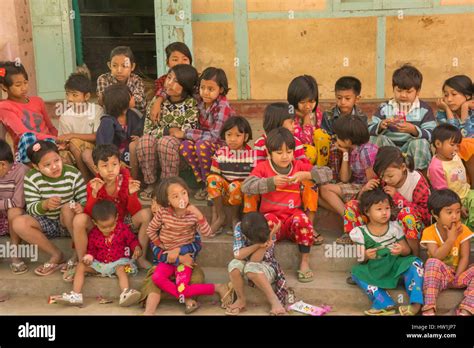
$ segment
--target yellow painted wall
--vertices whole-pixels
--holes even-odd
[[[423,74],[423,84],[421,92],[422,97],[431,98],[441,96],[441,88],[445,79],[458,74],[465,74],[474,79],[474,66],[473,62],[474,42],[472,35],[472,26],[474,19],[473,14],[459,14],[457,15],[443,15],[416,17],[405,17],[401,21],[396,17],[387,17],[385,94],[390,97],[392,93],[391,78],[392,72],[403,63],[409,62],[417,67]]]

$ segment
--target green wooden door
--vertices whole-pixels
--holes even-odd
[[[74,49],[73,28],[73,24],[74,14],[71,10],[71,5],[70,0],[29,0],[30,5],[35,62],[38,95],[47,100],[55,100],[64,99],[64,83],[68,76],[73,72],[75,65],[74,59],[75,55]]]
[[[165,48],[169,44],[176,41],[184,42],[192,53],[192,17],[191,0],[155,0],[155,14],[156,44],[157,72],[158,77],[167,72]]]

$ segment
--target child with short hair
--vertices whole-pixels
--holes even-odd
[[[335,90],[336,106],[331,109],[324,112],[321,127],[325,132],[331,136],[331,143],[329,147],[328,159],[329,167],[333,169],[334,179],[337,180],[339,176],[339,172],[342,159],[342,153],[337,149],[336,144],[335,133],[333,127],[334,122],[340,117],[355,115],[362,118],[367,125],[368,117],[357,105],[362,95],[360,95],[362,86],[360,80],[352,76],[343,76],[336,81],[335,86]]]
[[[132,231],[138,231],[138,239],[143,248],[142,256],[138,260],[138,265],[142,268],[148,269],[151,265],[146,259],[148,240],[146,232],[147,225],[151,220],[151,213],[150,209],[143,209],[139,201],[137,196],[140,186],[140,182],[131,178],[128,169],[120,167],[120,153],[117,147],[112,144],[97,145],[93,152],[93,159],[98,175],[87,184],[87,201],[84,212],[74,218],[74,232],[73,236],[78,260],[82,260],[86,252],[89,231],[93,228],[91,217],[93,207],[98,201],[107,200],[116,203],[118,214],[118,220],[125,223],[131,227]],[[68,276],[66,280],[72,280],[74,276],[74,267],[70,267]]]
[[[450,78],[445,81],[442,88],[444,96],[442,99],[438,99],[437,104],[439,109],[436,116],[439,123],[448,123],[455,126],[461,130],[463,137],[459,149],[459,155],[463,161],[465,161],[467,173],[470,178],[471,187],[474,188],[474,103],[472,96],[474,90],[472,81],[467,75],[457,75]]]
[[[24,214],[25,203],[24,192],[24,178],[29,168],[21,163],[14,162],[13,154],[10,146],[5,141],[0,139],[0,236],[10,234],[11,245],[18,247],[21,241],[19,237],[12,228],[12,223],[15,218]],[[12,257],[10,267],[12,273],[19,275],[27,272],[29,267],[18,257]]]
[[[166,61],[166,66],[170,69],[179,64],[185,64],[192,65],[192,55],[187,45],[182,42],[174,42],[165,47]],[[163,101],[167,99],[165,88],[165,83],[168,73],[167,73],[159,77],[155,82],[155,96],[148,106],[146,115],[153,123],[157,123],[159,121],[161,112],[161,106]]]
[[[182,139],[175,136],[188,130],[197,128],[199,112],[196,101],[193,97],[194,90],[198,80],[198,74],[195,68],[186,64],[181,64],[171,67],[165,82],[165,86],[167,97],[163,102],[161,109],[161,116],[157,123],[147,119],[144,131],[144,135],[139,139],[136,151],[139,165],[144,177],[144,183],[148,186],[140,198],[149,200],[153,189],[153,184],[157,181],[158,161],[161,168],[161,178],[165,178],[179,175],[180,161],[179,149]]]
[[[66,81],[65,85],[67,108],[59,117],[58,143],[64,143],[67,149],[60,151],[60,155],[67,164],[74,164],[80,171],[86,181],[90,180],[91,174],[89,168],[93,166],[93,162],[87,163],[86,161],[91,159],[83,157],[84,150],[93,150],[96,139],[96,133],[100,123],[100,119],[103,113],[102,107],[94,103],[89,102],[91,95],[92,87],[90,79],[84,73],[72,73]]]
[[[393,207],[393,202],[389,194],[385,192],[380,188],[362,192],[360,200],[360,208],[362,213],[368,217],[367,224],[354,228],[349,234],[352,241],[362,248],[364,255],[364,262],[352,267],[352,278],[356,283],[368,296],[372,303],[372,307],[363,313],[370,316],[386,316],[395,314],[395,303],[386,290],[397,288],[400,278],[403,277],[405,288],[409,297],[409,306],[399,306],[399,313],[403,316],[413,316],[417,314],[423,304],[423,263],[419,258],[410,254],[410,248],[407,243],[402,229],[397,221],[390,221]]]
[[[40,97],[34,96],[27,96],[28,90],[28,75],[23,65],[16,62],[10,62],[0,62],[0,83],[2,90],[7,93],[8,99],[0,101],[0,123],[3,124],[12,137],[14,145],[18,153],[17,161],[27,164],[30,160],[27,155],[27,148],[38,140],[43,140],[47,139],[54,141],[58,133],[48,116],[44,102]]]
[[[130,288],[128,274],[136,275],[138,271],[134,262],[141,254],[141,248],[136,236],[132,233],[127,225],[118,220],[118,213],[114,203],[110,201],[104,200],[96,203],[92,209],[92,221],[95,226],[89,234],[87,253],[78,265],[76,271],[73,284],[73,290],[69,293],[63,293],[61,298],[56,299],[56,302],[61,304],[83,306],[83,297],[82,290],[84,283],[86,274],[96,274],[106,277],[112,277],[116,275],[118,279],[121,292],[119,306],[128,307],[138,302],[141,296],[140,292]]]
[[[206,185],[207,178],[210,172],[212,157],[217,149],[225,144],[220,135],[223,125],[227,119],[235,114],[226,97],[229,90],[227,78],[223,69],[213,67],[209,67],[204,70],[200,76],[199,81],[199,90],[198,107],[199,111],[198,128],[179,132],[175,132],[174,136],[183,140],[180,146],[180,154],[193,170],[196,180],[201,186],[200,190],[193,196],[198,200],[204,200],[208,199]]]
[[[340,177],[341,183],[324,185],[320,187],[320,204],[324,207],[331,210],[344,217],[345,209],[345,203],[356,198],[360,193],[361,189],[372,179],[376,177],[373,170],[373,166],[378,149],[377,145],[369,143],[369,135],[366,124],[359,116],[352,115],[347,117],[341,117],[336,120],[333,125],[336,136],[336,146],[343,154],[343,159],[340,170]],[[341,244],[346,244],[351,243],[346,234],[344,234],[335,241]]]
[[[415,162],[415,169],[425,172],[431,159],[430,144],[431,134],[436,125],[435,119],[431,107],[425,102],[419,99],[419,93],[421,89],[423,77],[420,71],[413,66],[406,64],[395,70],[392,77],[392,85],[394,94],[394,98],[381,104],[373,117],[369,125],[369,132],[372,137],[370,141],[379,146],[397,146],[404,152],[413,157]]]
[[[186,306],[185,314],[194,312],[200,306],[191,298],[195,296],[219,294],[223,305],[228,305],[227,301],[231,298],[232,288],[225,284],[190,284],[192,272],[192,264],[180,264],[178,257],[181,251],[181,247],[194,241],[194,237],[197,229],[204,236],[210,235],[211,231],[210,227],[202,213],[193,205],[189,203],[189,190],[184,180],[179,177],[173,177],[162,180],[157,188],[156,198],[161,207],[158,209],[148,227],[147,233],[152,243],[160,247],[172,257],[169,263],[162,262],[158,264],[152,278],[153,282],[161,289],[184,302]],[[169,278],[174,274],[176,278],[174,283]]]
[[[431,223],[431,217],[427,208],[427,201],[430,194],[429,185],[423,175],[414,169],[414,164],[413,160],[410,156],[403,154],[399,148],[391,146],[382,146],[379,150],[376,156],[373,168],[378,178],[370,180],[364,189],[372,189],[376,187],[382,187],[384,191],[392,197],[395,205],[396,220],[401,224],[403,230],[409,246],[415,256],[419,256],[419,242],[423,228]],[[346,205],[346,209],[344,217],[344,230],[347,234],[355,227],[366,224],[367,218],[360,213],[359,204],[358,200],[350,200]]]
[[[423,315],[436,315],[436,301],[440,291],[450,288],[466,288],[465,295],[457,310],[458,315],[469,316],[474,314],[474,266],[469,264],[470,252],[471,245],[470,240],[474,235],[469,228],[461,223],[461,200],[455,192],[449,189],[442,189],[433,192],[428,201],[428,208],[430,212],[436,219],[436,223],[426,228],[423,232],[421,245],[428,249],[428,259],[425,264],[423,291],[424,297]]]
[[[73,235],[73,219],[84,211],[84,206],[86,202],[86,187],[81,174],[76,168],[63,163],[56,144],[42,140],[30,146],[27,153],[33,165],[33,169],[29,170],[24,179],[24,190],[27,215],[17,216],[12,223],[13,231],[22,239],[31,244],[37,244],[40,249],[50,255],[50,259],[42,265],[35,269],[35,274],[42,276],[48,276],[63,267],[64,257],[63,252],[49,240],[69,234]]]
[[[260,289],[265,295],[267,300],[271,306],[270,315],[281,315],[286,313],[285,306],[287,302],[288,291],[284,274],[278,262],[275,257],[275,241],[280,225],[275,225],[270,232],[268,223],[264,215],[258,212],[251,212],[244,215],[241,222],[237,224],[234,230],[234,241],[233,245],[234,259],[229,263],[228,267],[229,277],[233,285],[237,298],[235,302],[227,307],[225,315],[237,315],[244,311],[246,307],[246,299],[244,289],[244,277],[248,280],[249,284]],[[272,287],[275,283],[275,289]]]
[[[297,243],[301,256],[300,266],[298,272],[298,280],[302,282],[309,282],[313,280],[313,273],[309,265],[309,255],[313,240],[314,230],[312,224],[301,208],[302,203],[301,192],[301,182],[305,180],[313,180],[316,185],[323,184],[329,181],[332,175],[331,170],[326,167],[318,167],[302,161],[294,160],[295,138],[288,129],[281,127],[270,131],[266,140],[266,145],[269,155],[267,160],[258,164],[252,171],[250,175],[242,185],[242,193],[250,195],[261,195],[261,201],[259,211],[265,215],[270,224],[270,228],[281,223],[281,228],[277,235],[277,240],[289,239]]]
[[[231,219],[233,230],[237,222],[240,208],[242,204],[248,197],[243,195],[241,188],[241,184],[250,173],[255,165],[254,152],[247,142],[252,139],[252,130],[248,121],[243,116],[231,116],[224,124],[221,133],[221,137],[225,142],[225,146],[218,149],[212,159],[211,169],[211,173],[207,178],[207,188],[209,196],[214,202],[211,224],[211,229],[214,235],[222,233],[222,227],[225,222],[225,217],[224,205],[229,205],[233,207]]]
[[[432,139],[432,143],[435,148],[435,155],[432,160],[428,169],[428,176],[434,189],[438,190],[448,188],[459,194],[463,207],[463,217],[466,218],[465,224],[474,229],[474,190],[470,186],[467,180],[466,170],[462,162],[457,153],[462,139],[462,135],[460,130],[451,124],[445,123],[436,127],[433,132]]]
[[[118,46],[111,50],[109,61],[107,63],[110,72],[100,75],[97,80],[97,95],[99,99],[99,104],[104,106],[103,95],[108,86],[119,84],[127,86],[128,89],[132,97],[130,103],[131,104],[130,108],[136,108],[138,111],[137,115],[142,118],[145,113],[146,107],[146,100],[144,84],[141,78],[133,72],[136,67],[135,57],[129,46]]]
[[[321,127],[322,114],[318,107],[319,97],[318,86],[316,80],[311,75],[304,75],[296,77],[292,80],[288,88],[287,97],[288,102],[294,109],[295,113],[294,134],[303,144],[305,151],[305,155],[311,164],[327,165],[327,154],[329,150],[329,138],[322,132],[317,130]]]
[[[121,159],[125,164],[129,164],[134,178],[138,177],[138,164],[136,154],[136,148],[139,138],[143,133],[143,124],[144,120],[138,116],[136,112],[129,108],[130,100],[130,93],[127,87],[117,83],[106,88],[103,94],[103,99],[105,110],[105,114],[101,117],[99,127],[96,134],[96,145],[109,144],[114,144],[119,148],[121,155]],[[89,162],[92,155],[92,150],[88,149],[84,151]]]

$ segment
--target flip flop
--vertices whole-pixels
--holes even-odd
[[[190,314],[197,310],[200,306],[198,302],[195,302],[191,305],[186,305],[186,307],[184,313],[186,314]]]
[[[58,263],[60,264],[47,262],[42,265],[38,267],[34,270],[34,273],[39,276],[47,276],[52,274],[58,270],[59,270],[66,264],[64,263]]]
[[[225,309],[226,308],[231,304],[235,302],[236,298],[235,290],[231,281],[226,285],[228,286],[228,290],[224,295],[221,300],[221,308]]]
[[[230,316],[237,316],[241,313],[246,311],[246,307],[234,307],[232,308],[227,308],[225,312],[225,315]]]
[[[313,235],[313,245],[322,245],[324,243],[324,239],[320,233],[315,232]],[[320,240],[316,240],[319,238],[321,237],[321,239]]]
[[[434,308],[428,308],[430,309],[422,310],[422,316],[436,316],[436,312]],[[428,314],[427,312],[431,310],[433,310],[432,312]]]
[[[396,312],[394,308],[388,307],[389,308],[382,309],[378,309],[372,308],[368,310],[364,311],[364,314],[368,316],[391,316],[396,314]]]
[[[61,273],[67,272],[69,269],[74,268],[76,267],[78,263],[75,259],[72,258],[67,261],[67,263],[60,269]]]
[[[74,268],[70,268],[66,270],[63,274],[63,277],[62,277],[64,281],[69,283],[74,281],[74,277],[76,272],[76,266],[72,267]]]
[[[20,261],[19,263],[12,263],[10,264],[10,268],[13,274],[18,275],[20,275],[28,272],[28,268],[24,261]]]
[[[354,244],[354,243],[350,238],[348,234],[344,234],[336,239],[336,244],[346,245],[350,245]]]
[[[418,313],[413,312],[412,310],[412,306],[410,305],[406,306],[399,306],[399,308],[398,309],[401,316],[414,316]]]
[[[312,270],[310,269],[309,269],[305,271],[298,270],[297,273],[297,278],[299,282],[305,283],[312,282],[314,279],[314,274]]]

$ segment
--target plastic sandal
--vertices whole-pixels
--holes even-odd
[[[372,308],[368,310],[364,311],[364,314],[370,316],[391,316],[396,314],[396,312],[394,308],[392,307],[387,307],[389,308],[382,309],[378,309]]]
[[[237,316],[241,313],[246,311],[246,307],[235,307],[231,308],[227,308],[226,312],[225,310],[225,315],[230,316]]]
[[[191,305],[186,305],[186,307],[184,313],[186,314],[190,314],[197,310],[200,306],[197,302],[193,302],[193,304]]]
[[[48,276],[61,269],[65,264],[66,263],[58,263],[60,264],[46,262],[42,265],[38,267],[34,270],[34,273],[39,276]]]
[[[236,298],[235,290],[231,281],[227,284],[228,290],[222,298],[221,301],[221,308],[225,309],[226,308],[230,305],[235,302]]]
[[[323,236],[319,233],[315,232],[313,235],[313,245],[317,246],[318,245],[322,245],[324,243],[324,239]],[[317,239],[320,238],[319,240]]]
[[[18,275],[20,275],[28,272],[28,268],[24,261],[22,261],[18,263],[12,263],[10,264],[10,268],[13,274]]]
[[[350,238],[348,234],[344,234],[336,239],[336,244],[346,245],[350,245],[354,244],[352,240]]]
[[[412,310],[412,306],[410,305],[406,306],[399,306],[399,308],[398,309],[401,316],[414,316],[418,313],[413,312]]]
[[[314,274],[312,270],[309,269],[305,271],[298,270],[297,273],[297,277],[299,282],[305,283],[312,282],[314,279]]]

